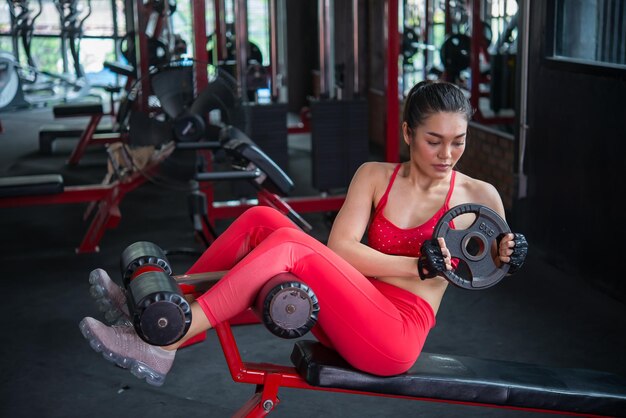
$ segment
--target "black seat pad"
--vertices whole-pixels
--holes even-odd
[[[0,177],[0,198],[6,197],[29,196],[34,195],[55,194],[63,192],[64,187],[63,182],[63,176],[56,174],[48,174],[44,175],[17,176],[11,177]]]
[[[222,136],[223,148],[236,159],[251,163],[265,174],[260,180],[269,191],[282,195],[287,195],[292,191],[295,186],[293,182],[289,176],[242,131],[232,126],[228,126],[222,130]]]
[[[407,373],[390,377],[379,377],[355,370],[335,352],[314,341],[298,341],[294,347],[291,358],[299,374],[311,385],[403,396],[504,406],[614,416],[626,416],[626,378],[610,373],[590,370],[547,367],[506,361],[479,359],[469,357],[422,353],[414,366]]]
[[[82,103],[77,103],[61,104],[53,106],[53,111],[54,117],[63,117],[82,116],[86,116],[103,113],[103,107],[101,103],[93,102],[84,102]]]

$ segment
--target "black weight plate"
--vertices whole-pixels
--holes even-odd
[[[470,58],[471,38],[464,34],[454,34],[447,37],[440,49],[440,57],[445,69],[451,72],[459,72],[469,67],[470,63]]]
[[[485,206],[474,204],[462,204],[452,208],[444,214],[435,227],[433,238],[443,237],[450,252],[452,258],[456,258],[464,262],[471,277],[464,277],[459,275],[454,271],[447,271],[443,273],[444,277],[456,286],[470,290],[482,290],[497,284],[506,274],[509,268],[509,264],[503,264],[498,268],[491,255],[491,249],[499,234],[511,232],[508,224],[493,210]],[[472,213],[476,215],[476,219],[467,229],[459,230],[451,228],[449,224],[454,218],[467,213]]]

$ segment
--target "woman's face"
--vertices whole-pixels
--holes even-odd
[[[468,123],[463,113],[440,112],[433,114],[426,118],[422,125],[412,129],[406,123],[403,123],[403,133],[404,141],[409,145],[411,160],[422,171],[426,174],[436,178],[444,178],[449,174],[463,154],[465,146],[467,127]]]

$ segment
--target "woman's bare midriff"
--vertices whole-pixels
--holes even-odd
[[[424,280],[417,278],[386,277],[377,279],[388,284],[390,284],[408,291],[424,299],[432,308],[435,314],[436,315],[449,282],[444,278],[440,277]]]

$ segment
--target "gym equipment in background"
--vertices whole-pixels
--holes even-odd
[[[7,52],[0,51],[0,110],[21,108],[29,106],[29,104],[26,100],[22,88],[22,80],[21,80],[17,70],[17,64],[14,56]]]
[[[117,111],[112,115],[110,124],[101,123],[101,119],[105,116],[103,105],[98,102],[86,102],[54,105],[53,110],[54,119],[65,118],[90,117],[84,129],[57,123],[42,126],[39,132],[39,144],[40,152],[48,154],[53,152],[54,142],[61,138],[77,138],[76,144],[68,160],[68,165],[77,165],[88,146],[106,144],[120,141],[127,142],[130,129],[138,133],[134,140],[135,145],[155,142],[161,144],[172,139],[169,133],[169,127],[163,128],[163,123],[155,116],[162,114],[162,110],[159,106],[150,108],[151,115],[136,108],[135,103],[141,85],[136,78],[136,74],[133,67],[115,63],[104,63],[110,70],[127,78],[126,91],[120,99]],[[154,67],[146,77],[169,81],[173,89],[181,98],[183,106],[193,99],[193,81],[190,61],[181,60],[162,67]],[[128,79],[134,80],[133,84],[129,84]]]
[[[476,113],[473,118],[476,122],[487,125],[508,125],[507,131],[514,121],[515,101],[516,31],[516,8],[506,0],[496,0],[489,3],[479,0],[460,0],[456,1],[432,0],[422,4],[403,3],[404,17],[401,42],[402,70],[402,87],[405,93],[415,83],[425,79],[445,79],[458,85],[465,90]],[[443,14],[443,19],[433,19],[434,14]]]
[[[13,39],[13,55],[0,51],[0,111],[47,104],[51,102],[68,101],[80,99],[89,93],[90,86],[83,74],[72,75],[68,73],[57,74],[39,69],[32,55],[31,47],[34,34],[35,20],[40,16],[42,9],[41,0],[37,0],[37,7],[33,7],[29,0],[12,0],[8,2],[11,15],[11,32]],[[63,4],[69,3],[73,5],[70,12],[61,16],[62,32],[62,53],[64,49],[64,40],[69,40],[75,67],[80,69],[79,60],[79,45],[84,20],[88,18],[91,12],[90,0],[87,0],[87,12],[83,14],[77,10],[77,0],[61,0]],[[22,65],[21,60],[20,43],[24,54],[26,63]],[[65,64],[66,58],[64,54],[63,59]],[[71,38],[67,37],[71,32]]]
[[[195,176],[196,186],[190,195],[190,205],[197,235],[208,246],[217,236],[212,226],[212,219],[235,218],[249,208],[256,205],[264,205],[272,207],[283,213],[302,229],[307,232],[311,231],[312,227],[301,215],[298,209],[293,207],[303,203],[307,205],[307,198],[295,198],[291,199],[287,197],[293,190],[294,184],[290,177],[242,131],[232,126],[227,126],[219,130],[219,138],[218,142],[178,143],[177,147],[181,149],[214,150],[220,148],[224,150],[231,162],[231,170],[198,172]],[[220,181],[233,181],[235,180],[246,180],[256,191],[256,198],[225,201],[209,201],[205,193],[205,184]]]
[[[158,170],[161,164],[174,150],[173,144],[155,150],[146,164],[142,168],[137,167],[133,157],[121,143],[119,147],[108,147],[110,164],[113,170],[107,174],[101,184],[97,184],[74,186],[65,186],[63,177],[57,174],[53,174],[7,177],[0,177],[0,208],[58,204],[88,203],[84,219],[91,219],[88,229],[82,241],[75,251],[78,253],[99,252],[99,243],[107,229],[116,227],[121,219],[120,205],[126,194],[131,192],[149,180]]]
[[[137,132],[129,142],[134,146],[168,147],[174,138],[179,137],[179,141],[170,147],[183,150],[224,150],[231,162],[232,171],[199,172],[192,181],[197,186],[191,188],[190,205],[196,231],[207,246],[217,236],[211,225],[211,217],[225,218],[234,217],[252,205],[265,204],[279,209],[306,230],[311,230],[311,226],[282,198],[294,189],[293,181],[241,131],[228,125],[222,127],[206,123],[194,115],[209,113],[214,110],[219,110],[224,118],[222,124],[230,118],[236,101],[229,78],[216,77],[190,106],[184,106],[188,96],[181,88],[181,83],[190,84],[178,73],[172,72],[173,77],[155,77],[155,90],[163,94],[163,108],[175,116],[180,110],[180,115],[166,121],[160,121],[137,112],[131,113],[129,133]],[[124,195],[148,179],[153,179],[161,159],[149,167],[156,171],[131,171],[127,180],[113,183],[107,186],[64,188],[61,176],[47,177],[29,176],[25,179],[5,178],[1,180],[0,195],[0,207],[40,204],[86,202],[102,200],[107,203],[99,205],[101,215],[99,223],[90,228],[97,231],[95,239],[93,233],[88,233],[78,252],[97,251],[97,245],[106,227],[116,226],[120,216],[118,205]],[[242,180],[248,180],[258,192],[257,201],[239,201],[237,205],[208,204],[206,197],[198,183],[203,182]],[[187,124],[199,121],[192,136]],[[195,113],[185,112],[184,109],[192,109]],[[120,149],[125,149],[125,145],[119,144]],[[182,126],[177,132],[175,126]]]
[[[68,73],[68,69],[66,52],[68,47],[70,52],[73,66],[75,79],[86,79],[80,58],[80,42],[83,35],[83,25],[85,21],[92,13],[91,0],[85,0],[84,9],[80,7],[83,5],[77,0],[54,0],[53,2],[59,14],[61,23],[61,49],[63,53],[64,73]]]
[[[359,166],[370,159],[369,150],[369,109],[367,99],[361,94],[359,81],[358,16],[358,1],[351,11],[353,17],[351,26],[335,25],[335,14],[326,2],[319,1],[318,6],[319,64],[319,96],[309,99],[311,138],[312,166],[312,186],[322,193],[345,193],[352,177]],[[336,57],[335,42],[354,42],[354,49],[340,57]]]
[[[76,165],[80,160],[86,148],[90,145],[111,143],[117,141],[126,141],[127,137],[129,114],[132,108],[134,94],[132,90],[136,78],[135,71],[132,67],[117,63],[104,62],[104,66],[114,73],[126,78],[124,93],[120,98],[117,108],[114,96],[122,92],[122,88],[118,86],[104,86],[103,89],[110,94],[110,110],[105,113],[103,104],[99,101],[89,101],[74,103],[59,104],[52,107],[54,119],[89,117],[87,125],[83,128],[56,122],[52,124],[41,125],[39,132],[39,151],[43,154],[51,154],[54,150],[55,141],[60,138],[71,139],[77,138],[77,142],[68,160],[68,165]],[[103,123],[102,120],[106,115],[110,116],[110,123]]]

